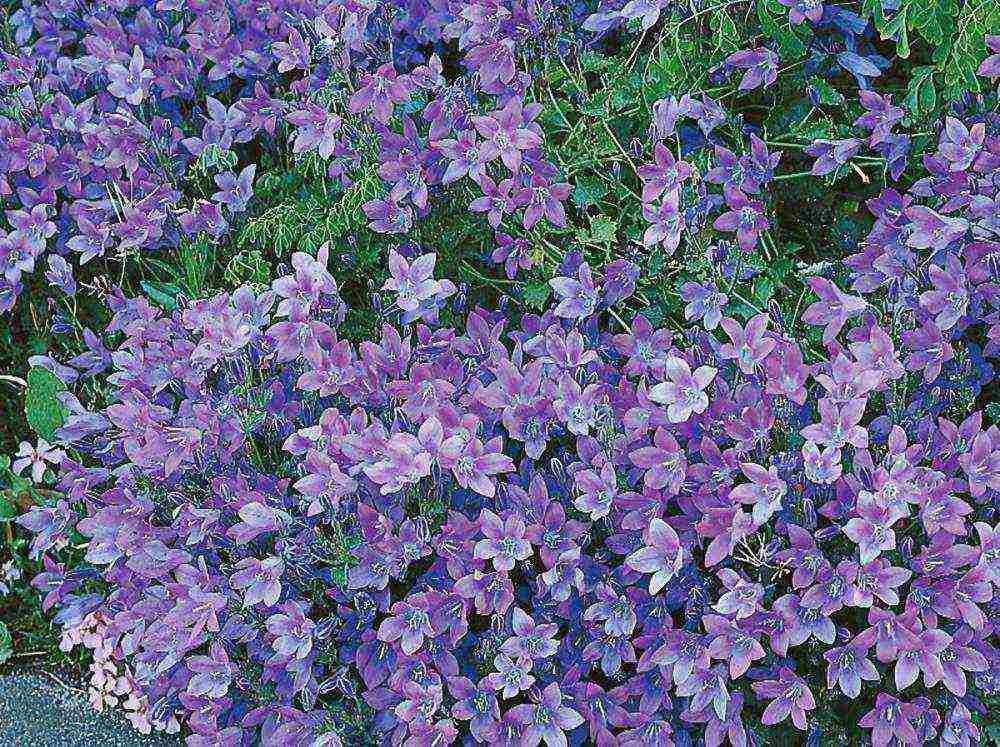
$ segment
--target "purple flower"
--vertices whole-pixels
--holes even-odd
[[[614,500],[618,493],[617,477],[612,463],[605,463],[599,473],[592,470],[582,470],[576,474],[575,481],[582,494],[574,500],[574,506],[580,511],[589,515],[591,519],[595,521],[608,516],[614,504]]]
[[[735,359],[741,371],[747,375],[753,374],[757,365],[765,359],[777,345],[777,340],[765,336],[769,317],[765,314],[759,314],[749,321],[745,329],[734,320],[727,318],[721,319],[721,324],[731,341],[720,346],[718,355],[727,360]]]
[[[676,531],[668,524],[660,518],[652,518],[645,534],[645,545],[628,556],[624,561],[627,566],[641,573],[652,573],[649,584],[649,593],[654,595],[659,593],[681,569],[684,559],[684,553]]]
[[[979,68],[977,74],[984,77],[993,78],[1000,77],[1000,35],[986,35],[986,44],[993,53],[984,59]]]
[[[595,312],[599,298],[598,290],[595,285],[589,265],[584,261],[579,267],[577,278],[564,277],[560,276],[552,279],[548,282],[560,300],[554,311],[557,316],[572,319],[583,319],[590,316]]]
[[[515,40],[511,38],[491,38],[470,49],[463,60],[466,66],[478,73],[483,87],[489,87],[499,83],[509,84],[516,74],[516,63]]]
[[[457,436],[449,439],[442,446],[440,462],[442,468],[450,470],[460,486],[470,488],[481,495],[492,498],[496,493],[495,476],[504,473],[514,471],[514,464],[510,457],[502,453],[501,437],[498,436],[484,444],[476,437],[464,442],[461,437]]]
[[[860,500],[856,510],[857,516],[848,521],[844,528],[844,534],[859,546],[861,563],[867,563],[875,559],[884,551],[896,548],[896,537],[891,525],[905,517],[906,513],[895,507],[884,507],[871,500]]]
[[[615,347],[622,355],[628,356],[628,361],[623,369],[625,373],[640,376],[646,376],[653,374],[660,378],[664,377],[669,348],[673,335],[666,329],[654,329],[643,314],[637,314],[633,320],[631,331],[613,336]]]
[[[962,122],[954,117],[947,117],[939,145],[938,154],[949,163],[949,170],[953,172],[961,172],[970,168],[983,148],[986,135],[985,123],[980,122],[969,128]]]
[[[67,262],[65,258],[57,254],[50,254],[48,257],[48,268],[46,272],[46,277],[52,285],[58,288],[64,293],[69,296],[75,296],[77,289],[77,283],[73,276],[72,266]]]
[[[262,560],[254,558],[247,558],[239,562],[236,566],[237,571],[230,577],[230,583],[233,588],[245,591],[244,606],[251,607],[261,603],[270,606],[277,604],[281,593],[281,580],[284,573],[284,562],[279,557],[269,557]]]
[[[556,623],[538,624],[526,613],[515,605],[512,615],[512,627],[514,635],[506,640],[502,646],[502,651],[512,657],[525,658],[532,660],[549,658],[555,655],[559,647],[559,641],[554,637],[558,631],[559,627]]]
[[[858,723],[861,728],[872,729],[872,747],[888,747],[891,743],[918,744],[918,738],[911,722],[920,713],[916,705],[902,702],[889,694],[878,692],[875,707],[864,716]]]
[[[351,97],[348,107],[352,114],[356,114],[370,109],[376,120],[384,124],[389,123],[395,106],[409,101],[413,85],[412,81],[408,75],[399,75],[391,63],[386,63],[378,68],[375,72],[364,75],[356,91]]]
[[[693,171],[692,167],[684,161],[677,161],[670,150],[661,142],[657,142],[654,147],[654,162],[640,167],[636,173],[643,182],[642,201],[646,203],[652,203],[665,193],[669,196],[674,195],[674,205],[676,209],[676,197],[684,183],[690,176]]]
[[[213,195],[212,199],[227,206],[234,213],[245,212],[248,203],[253,194],[253,181],[256,169],[256,164],[250,164],[241,171],[238,177],[231,172],[227,171],[216,175],[215,181],[220,190]]]
[[[188,681],[186,691],[195,697],[222,698],[226,696],[233,678],[234,670],[226,650],[217,641],[211,644],[209,656],[193,656],[187,659],[185,663],[194,676]]]
[[[822,176],[830,173],[847,164],[860,150],[861,141],[855,138],[845,140],[831,141],[816,140],[803,151],[807,154],[816,157],[810,173],[816,176]]]
[[[732,54],[724,61],[723,66],[727,69],[737,68],[747,70],[740,82],[738,90],[744,91],[772,84],[777,78],[777,68],[779,61],[778,55],[769,49],[759,47],[754,49],[742,50]]]
[[[806,591],[801,601],[805,607],[822,610],[824,614],[831,615],[846,606],[854,606],[856,590],[854,584],[858,571],[858,565],[848,560],[843,560],[834,568],[828,568],[819,574],[815,585]]]
[[[764,710],[761,723],[768,726],[783,722],[790,715],[793,723],[797,729],[805,731],[807,727],[807,719],[806,712],[814,709],[816,705],[813,695],[805,680],[786,667],[781,667],[778,673],[778,679],[756,682],[751,686],[756,694],[771,701]]]
[[[362,208],[369,220],[371,229],[379,233],[406,233],[413,226],[413,212],[412,207],[401,205],[396,201],[377,199],[362,204]]]
[[[714,614],[706,614],[703,619],[704,626],[711,640],[708,649],[709,656],[715,660],[729,661],[729,677],[734,681],[745,674],[753,662],[765,657],[766,653],[757,638],[746,630],[742,624]]]
[[[867,636],[859,635],[850,643],[841,647],[834,648],[824,653],[824,657],[828,663],[827,678],[827,687],[832,688],[836,685],[848,698],[856,698],[860,695],[862,680],[877,682],[879,678],[878,671],[867,657],[871,642]]]
[[[583,620],[588,621],[604,621],[603,631],[610,636],[617,636],[628,637],[633,631],[637,623],[637,618],[633,605],[628,597],[618,592],[608,584],[601,582],[595,587],[595,595],[598,601],[591,605],[584,611]]]
[[[650,249],[661,243],[668,254],[672,254],[677,250],[685,223],[684,215],[678,209],[679,192],[670,191],[658,206],[650,203],[643,205],[643,216],[651,225],[647,227],[643,235],[643,245]]]
[[[523,218],[523,226],[525,230],[531,230],[544,215],[553,226],[562,227],[566,226],[566,214],[562,202],[567,199],[571,191],[570,185],[566,183],[554,183],[542,176],[536,174],[531,177],[529,184],[518,192],[517,200],[520,205],[526,206]]]
[[[725,192],[726,200],[730,210],[717,217],[713,224],[717,230],[729,232],[736,232],[740,247],[745,251],[751,251],[758,242],[760,233],[767,230],[770,224],[764,216],[763,205],[759,202],[749,200],[743,192],[737,189],[727,188]]]
[[[925,381],[930,382],[937,378],[940,373],[943,364],[954,357],[954,350],[945,338],[940,328],[934,322],[926,322],[925,324],[913,330],[903,332],[902,337],[903,341],[912,351],[905,361],[906,369],[912,371],[923,371]]]
[[[859,423],[863,417],[867,402],[863,399],[853,400],[840,407],[830,398],[822,398],[817,405],[822,422],[804,427],[800,433],[805,438],[816,443],[840,449],[850,444],[859,449],[868,448],[868,430]]]
[[[291,600],[280,606],[282,611],[267,618],[266,623],[266,629],[275,637],[271,645],[278,656],[298,659],[304,659],[312,651],[315,623],[305,615],[306,609],[304,604]]]
[[[527,727],[523,733],[521,743],[523,747],[535,747],[543,742],[549,747],[564,747],[568,744],[564,732],[571,731],[584,723],[583,717],[575,710],[563,704],[563,695],[558,683],[551,683],[542,692],[534,704],[522,704],[511,709],[512,717]]]
[[[986,522],[978,522],[974,525],[980,540],[979,557],[977,567],[984,570],[987,578],[996,585],[1000,585],[1000,527],[990,527]]]
[[[715,329],[721,321],[723,310],[728,301],[728,296],[718,290],[714,283],[701,284],[693,282],[687,282],[680,288],[680,297],[686,302],[685,311],[685,319],[691,321],[703,320],[704,328],[710,331]]]
[[[986,672],[989,665],[982,653],[972,646],[978,644],[974,637],[974,630],[964,624],[950,639],[946,647],[938,653],[938,659],[941,665],[940,676],[942,682],[951,693],[960,698],[965,696],[967,689],[966,672]],[[929,683],[930,687],[935,683]]]
[[[642,30],[645,31],[654,26],[658,20],[663,9],[669,5],[668,0],[630,0],[623,7],[620,13],[622,18],[629,21],[636,20],[640,21]]]
[[[530,242],[522,238],[514,238],[504,233],[498,233],[496,237],[497,246],[492,252],[491,261],[504,264],[505,273],[508,279],[514,279],[518,274],[519,270],[531,270],[535,264],[535,252]]]
[[[645,470],[644,483],[647,488],[655,490],[667,488],[670,493],[675,494],[680,490],[685,478],[687,465],[685,456],[675,438],[664,428],[657,428],[654,434],[653,445],[639,448],[629,453],[629,458],[635,466]]]
[[[65,456],[65,451],[51,446],[44,438],[39,438],[35,447],[28,442],[21,442],[12,462],[10,468],[14,475],[20,475],[29,465],[31,468],[31,479],[36,483],[41,483],[48,463],[57,466]]]
[[[917,680],[919,674],[923,672],[925,683],[929,686],[942,678],[943,674],[939,655],[950,643],[951,637],[942,631],[935,628],[929,628],[918,633],[903,629],[903,641],[900,646],[894,674],[896,687],[901,691]]]
[[[828,344],[834,340],[848,320],[862,313],[869,306],[861,297],[845,294],[833,283],[823,277],[812,277],[807,280],[810,287],[820,300],[810,305],[802,314],[802,320],[809,324],[825,325],[823,341]]]
[[[407,600],[393,603],[389,611],[389,616],[379,625],[377,634],[379,640],[389,643],[399,641],[401,650],[407,655],[412,655],[422,648],[426,639],[430,639],[438,634],[432,623],[433,604],[428,594],[413,594]]]
[[[279,61],[277,69],[280,74],[297,70],[309,70],[311,58],[311,51],[308,43],[297,28],[291,28],[286,41],[275,42],[272,46],[272,52]]]
[[[340,144],[337,138],[343,123],[341,117],[312,102],[304,102],[302,108],[287,113],[284,118],[296,128],[293,140],[293,153],[306,153],[314,150],[324,158],[330,158],[337,150]]]
[[[740,466],[744,474],[751,482],[734,488],[730,493],[730,498],[745,504],[753,504],[752,514],[754,522],[762,525],[768,521],[781,507],[782,500],[787,492],[787,484],[779,478],[777,469],[773,467],[766,469],[754,463],[744,463]]]
[[[77,517],[66,500],[58,500],[54,506],[35,506],[16,519],[18,524],[34,534],[31,545],[31,557],[37,559],[46,551],[53,548],[60,548],[68,544],[69,536]],[[79,531],[84,532],[88,529],[87,519],[80,523]],[[88,552],[88,560],[94,561],[99,559]]]
[[[434,296],[439,291],[439,283],[432,278],[437,254],[425,254],[417,258],[411,263],[394,250],[390,250],[388,263],[390,275],[381,289],[397,294],[396,304],[403,312],[415,312],[422,302]]]
[[[780,614],[785,626],[784,644],[786,648],[801,645],[814,638],[828,645],[832,644],[836,639],[836,629],[830,617],[819,609],[811,609],[803,605],[800,598],[793,594],[787,594],[777,600],[772,607]]]
[[[796,25],[800,24],[807,19],[813,23],[818,23],[823,15],[824,8],[822,0],[780,0],[782,5],[789,8],[789,20],[792,24]]]
[[[931,314],[936,315],[934,321],[939,329],[947,331],[954,327],[966,312],[969,304],[969,293],[965,284],[966,273],[959,259],[953,254],[949,253],[946,257],[946,269],[932,263],[927,271],[934,288],[920,294],[920,304]]]
[[[153,71],[145,68],[145,62],[143,52],[137,44],[133,51],[127,67],[117,62],[109,65],[106,70],[109,81],[108,92],[117,98],[124,99],[135,107],[141,104],[149,89],[149,85],[154,76]]]
[[[919,205],[914,205],[905,209],[904,214],[912,221],[909,234],[906,240],[908,246],[918,249],[926,249],[943,250],[953,242],[964,236],[968,228],[968,223],[964,218],[943,216],[929,208]]]
[[[479,143],[473,131],[463,130],[457,134],[457,138],[442,140],[432,144],[449,159],[449,164],[442,178],[442,184],[449,184],[467,175],[478,183],[482,183],[485,173],[486,160],[482,155]]]
[[[532,666],[531,660],[525,657],[521,657],[515,660],[505,653],[500,653],[494,660],[494,665],[497,671],[487,674],[482,683],[495,691],[502,691],[503,699],[509,699],[526,690],[534,684],[535,678],[529,674]]]
[[[753,583],[743,578],[731,569],[723,569],[718,572],[718,576],[726,590],[712,608],[724,615],[734,615],[737,620],[749,617],[757,612],[764,593],[763,587],[759,584]]]
[[[500,717],[499,707],[495,694],[481,683],[478,686],[466,677],[450,677],[448,681],[448,689],[456,701],[450,712],[454,718],[469,722],[470,731],[477,741],[488,742],[494,734]]]
[[[505,521],[488,509],[483,509],[480,516],[480,525],[486,538],[478,541],[475,547],[475,558],[485,560],[491,560],[495,569],[499,571],[511,571],[517,562],[526,560],[532,556],[533,552],[530,544],[525,538],[526,525],[522,517],[514,513],[508,514]]]
[[[855,583],[856,590],[855,603],[860,607],[872,607],[876,598],[888,606],[896,606],[899,602],[899,597],[895,590],[900,587],[912,577],[912,571],[900,567],[890,566],[887,560],[880,558],[869,562],[860,568]]]
[[[536,124],[532,126],[532,120],[541,112],[541,106],[537,104],[531,105],[525,110],[520,99],[512,98],[504,108],[486,116],[473,116],[472,120],[476,129],[484,139],[479,148],[479,157],[484,163],[489,163],[499,158],[512,174],[516,175],[520,172],[523,153],[539,147],[543,143]]]
[[[515,180],[508,178],[497,183],[485,173],[478,181],[485,195],[470,202],[469,209],[473,212],[481,212],[486,213],[488,222],[494,229],[498,229],[505,215],[512,213],[518,202],[518,194]]]
[[[701,366],[693,372],[685,359],[673,356],[666,359],[663,367],[667,380],[650,388],[648,397],[653,401],[667,406],[668,419],[673,423],[681,423],[687,421],[694,414],[701,414],[708,408],[709,400],[705,390],[714,379],[718,370],[709,366]]]

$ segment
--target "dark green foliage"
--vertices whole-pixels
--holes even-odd
[[[45,368],[34,367],[28,372],[24,411],[28,425],[39,436],[47,440],[53,439],[55,431],[65,422],[68,411],[56,396],[66,388],[63,382]]]

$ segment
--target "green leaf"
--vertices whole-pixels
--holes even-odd
[[[550,286],[544,282],[531,283],[524,285],[524,299],[526,304],[530,307],[540,311],[544,309],[546,305],[551,292]]]
[[[928,116],[934,112],[937,102],[937,96],[934,79],[935,69],[932,65],[914,68],[911,79],[908,85],[907,94],[904,101],[907,107],[915,116],[920,117]]]
[[[58,400],[57,395],[67,388],[61,380],[45,368],[32,367],[27,376],[27,389],[25,401],[25,413],[28,424],[37,435],[47,440],[53,440],[55,431],[63,425],[69,413],[67,408]]]
[[[896,41],[896,52],[899,57],[905,59],[909,57],[910,51],[909,36],[907,22],[907,13],[904,7],[893,17],[879,26],[880,37],[884,40],[892,40]]]
[[[143,281],[139,283],[151,301],[162,308],[166,311],[172,311],[177,308],[177,297],[181,290],[179,286],[173,283],[168,283],[152,281]]]
[[[582,178],[577,181],[572,194],[572,199],[577,208],[583,208],[597,204],[608,194],[608,189],[603,182],[595,178],[590,179]]]
[[[767,304],[773,296],[776,288],[775,284],[767,275],[759,278],[755,284],[754,291],[754,297],[762,306]]]
[[[809,86],[817,92],[819,103],[830,106],[838,106],[844,103],[845,97],[825,80],[816,76],[812,76],[809,81]]]
[[[14,491],[2,491],[0,494],[0,522],[6,522],[18,516],[18,512],[13,502]]]
[[[254,249],[238,253],[231,259],[226,268],[224,276],[227,282],[235,286],[248,282],[261,285],[267,284],[270,276],[270,268],[261,251]]]
[[[616,236],[618,227],[617,223],[606,216],[600,215],[591,219],[590,226],[590,240],[595,243],[602,244],[609,244],[614,241]]]
[[[13,642],[11,634],[5,623],[0,620],[0,663],[7,661],[13,653]]]
[[[727,55],[741,48],[741,43],[735,23],[727,10],[723,9],[711,16],[710,25],[714,46],[720,52]]]
[[[787,9],[782,6],[778,0],[757,0],[757,12],[761,27],[765,34],[776,41],[781,58],[785,61],[800,59],[805,53],[806,45],[787,20]]]

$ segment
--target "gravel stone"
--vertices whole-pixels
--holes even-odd
[[[135,731],[125,718],[114,712],[97,713],[90,706],[84,692],[60,684],[43,674],[15,673],[0,677],[0,745],[7,747],[176,747],[184,743],[175,735],[143,735]]]

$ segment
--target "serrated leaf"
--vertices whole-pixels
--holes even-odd
[[[579,179],[574,187],[572,195],[572,199],[577,208],[583,208],[598,204],[604,198],[608,191],[607,187],[602,181],[596,179]]]
[[[57,395],[66,389],[65,383],[45,368],[33,367],[29,372],[26,380],[27,386],[25,401],[25,413],[28,424],[37,435],[47,440],[53,440],[55,431],[63,425],[68,415],[68,409],[58,400]]]
[[[598,72],[607,69],[612,66],[613,60],[594,51],[590,50],[584,50],[579,57],[579,61],[581,68],[584,72]],[[559,66],[555,70],[562,70]]]
[[[606,216],[601,215],[592,219],[590,225],[590,237],[593,242],[601,244],[610,244],[616,237],[618,227],[617,223]]]
[[[524,285],[524,300],[527,305],[532,308],[540,311],[544,309],[548,301],[551,291],[550,286],[545,282],[538,282]]]

